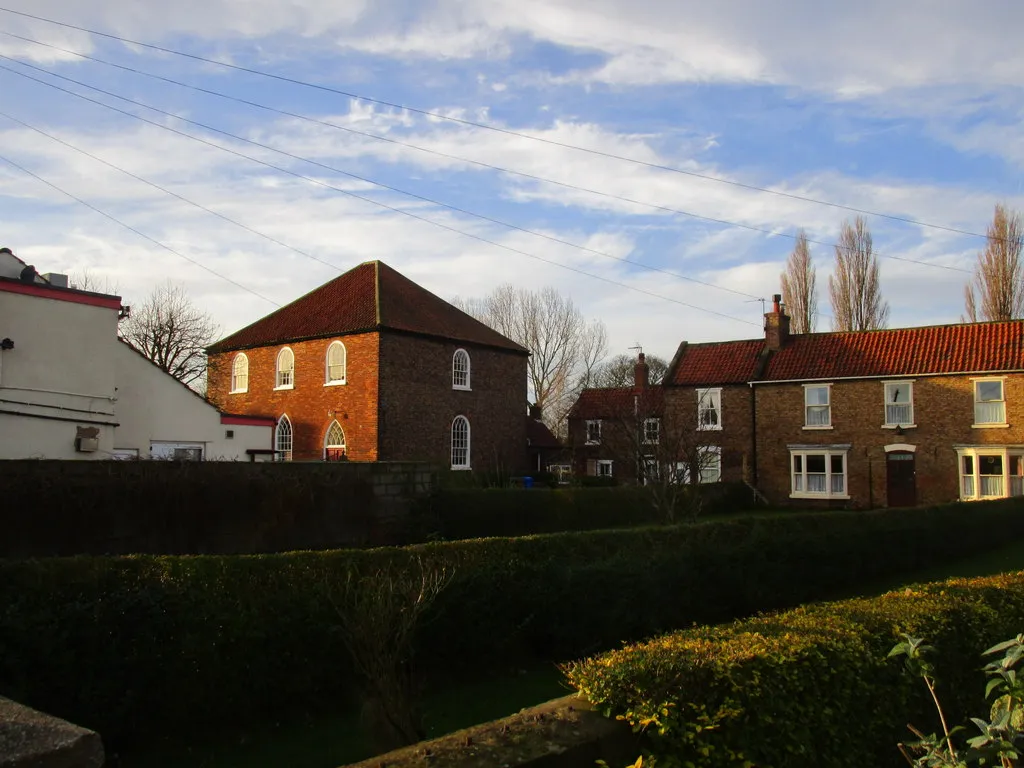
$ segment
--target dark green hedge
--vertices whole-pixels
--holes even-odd
[[[515,536],[566,531],[583,531],[659,524],[664,522],[664,514],[655,509],[645,488],[625,487],[601,488],[461,489],[443,489],[420,502],[412,518],[410,534],[422,540],[433,538],[449,540],[495,536]],[[702,486],[701,518],[753,509],[757,503],[750,489],[739,483]],[[686,510],[680,509],[680,518]]]
[[[338,705],[353,698],[353,679],[326,590],[353,569],[362,571],[415,557],[443,565],[455,574],[416,640],[417,664],[425,674],[441,680],[542,660],[562,661],[676,628],[723,621],[849,591],[869,580],[899,574],[992,546],[991,530],[1001,530],[1004,540],[1024,536],[1024,500],[871,513],[831,512],[712,522],[695,525],[473,540],[399,548],[243,556],[143,556],[0,561],[0,693],[99,731],[111,745],[161,732],[245,722]]]
[[[1024,631],[1024,574],[923,585],[875,598],[820,604],[722,626],[683,631],[566,666],[567,677],[608,716],[621,717],[646,732],[658,766],[793,768],[888,766],[905,765],[896,743],[915,740],[904,725],[910,721],[927,733],[942,731],[923,681],[904,673],[902,662],[885,658],[903,631],[924,638],[938,649],[939,693],[950,726],[972,716],[987,717],[981,655],[989,646]]]

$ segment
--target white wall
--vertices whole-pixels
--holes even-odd
[[[23,458],[48,459],[109,459],[113,444],[114,427],[110,426],[99,426],[99,447],[97,451],[84,453],[75,450],[76,429],[78,425],[89,426],[82,422],[73,422],[36,418],[0,413],[0,459],[19,459]]]
[[[249,460],[246,449],[269,449],[272,445],[272,426],[261,426],[222,424],[220,412],[185,386],[161,370],[122,342],[116,342],[114,359],[118,384],[116,409],[119,426],[115,431],[113,448],[118,449],[137,449],[141,458],[150,458],[155,442],[157,457],[166,457],[173,447],[202,446],[204,458],[210,460]],[[231,440],[225,436],[229,430],[235,435]]]
[[[0,350],[0,458],[32,457],[93,459],[109,457],[102,451],[112,448],[111,423],[115,422],[115,377],[110,339],[116,337],[118,310],[60,300],[48,296],[28,295],[0,290],[0,338],[10,338],[14,343],[14,349]],[[101,451],[79,454],[73,447],[77,426],[95,426],[100,430]]]

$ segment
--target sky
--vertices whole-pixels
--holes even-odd
[[[228,334],[364,261],[379,259],[445,299],[481,297],[505,282],[530,288],[555,287],[608,329],[610,356],[636,346],[669,359],[679,343],[756,337],[798,229],[806,230],[818,272],[819,330],[831,329],[828,287],[838,229],[860,209],[867,211],[893,327],[959,322],[964,292],[997,202],[1024,211],[1024,4],[1016,0],[863,0],[857,3],[652,0],[183,0],[173,3],[144,0],[0,0],[0,242],[43,272],[84,273],[137,304],[161,281],[179,282]]]

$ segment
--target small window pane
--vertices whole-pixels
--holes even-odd
[[[807,466],[807,471],[810,473],[824,473],[826,470],[825,456],[820,454],[814,454],[806,456]]]
[[[802,472],[803,460],[802,455],[797,454],[793,456],[793,464],[794,472]]]
[[[1001,455],[984,455],[979,457],[979,473],[982,475],[997,475],[1001,476],[1003,473],[1003,461]]]
[[[963,474],[968,475],[973,475],[974,471],[974,461],[973,456],[967,455],[962,457],[963,470]]]
[[[806,402],[807,405],[829,405],[829,388],[824,386],[822,387],[809,387],[805,388]]]
[[[346,375],[346,350],[343,344],[339,342],[333,342],[328,349],[327,362],[327,381],[330,383],[345,381]]]
[[[456,351],[453,357],[453,387],[457,388],[468,389],[470,385],[470,361],[468,353],[462,349]]]
[[[830,457],[831,467],[831,471],[833,475],[838,474],[842,474],[843,470],[843,455],[833,455]]]
[[[982,381],[976,383],[977,389],[977,400],[980,402],[987,402],[1000,401],[1003,399],[1002,392],[1002,381]]]
[[[469,422],[465,417],[459,416],[453,421],[451,443],[451,460],[453,468],[467,468],[470,466],[469,459],[470,433]]]

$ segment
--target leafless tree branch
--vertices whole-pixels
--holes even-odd
[[[788,259],[786,271],[781,274],[781,291],[784,303],[791,319],[791,329],[793,333],[809,333],[815,330],[818,310],[817,305],[816,271],[811,258],[806,233],[801,229],[798,234],[795,247]]]
[[[852,225],[848,221],[843,223],[838,243],[835,247],[835,274],[829,278],[829,288],[832,306],[833,329],[839,331],[861,331],[885,328],[889,314],[889,304],[881,297],[878,260],[873,251],[872,238],[864,217],[857,216]]]
[[[1024,266],[1021,256],[1024,245],[1024,222],[1019,212],[1012,212],[1002,205],[996,205],[992,223],[987,227],[988,242],[984,251],[979,254],[972,281],[965,286],[965,305],[966,319],[973,323],[980,320],[993,321],[1004,321],[1024,317]]]

